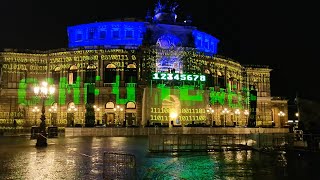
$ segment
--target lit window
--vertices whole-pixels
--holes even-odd
[[[131,30],[127,30],[126,33],[126,38],[133,38],[133,31]]]
[[[74,84],[76,83],[77,75],[77,71],[78,69],[76,65],[74,65],[70,67],[68,75],[68,83],[70,84]]]
[[[113,109],[115,106],[113,102],[108,102],[105,106],[106,109]]]
[[[197,38],[197,43],[195,43],[199,46],[203,45],[202,44],[202,39],[201,38]]]
[[[220,76],[222,76],[222,73],[219,71],[217,71],[217,75]]]
[[[55,67],[54,72],[53,70],[52,74],[54,81],[55,84],[58,84],[60,79],[60,75],[61,67],[59,66],[57,67]]]
[[[143,34],[140,30],[139,34],[139,38],[141,38],[142,39],[144,34],[144,32]]]
[[[136,108],[136,104],[133,102],[128,102],[126,106],[127,109],[135,109]]]
[[[93,64],[91,64],[87,66],[87,69],[85,73],[85,83],[93,83],[95,82],[96,74],[96,66]]]
[[[112,37],[115,39],[119,39],[120,37],[119,30],[113,30],[112,33]]]
[[[81,41],[82,39],[82,33],[78,33],[76,36],[76,41]]]
[[[204,44],[204,48],[209,49],[209,42],[206,40]]]
[[[106,37],[106,31],[100,31],[100,39],[105,39]]]
[[[108,68],[115,68],[117,67],[113,64],[109,64],[105,67]]]
[[[130,64],[126,67],[129,68],[136,68],[136,65],[134,64]]]
[[[94,32],[92,31],[90,31],[88,37],[88,39],[92,40],[93,38],[94,40]]]

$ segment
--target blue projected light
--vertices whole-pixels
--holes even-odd
[[[83,24],[75,26],[71,26],[67,28],[69,41],[69,48],[88,46],[111,45],[121,45],[134,46],[138,46],[142,45],[143,35],[146,30],[146,26],[145,28],[144,22],[102,22],[98,23]]]
[[[147,25],[143,22],[100,22],[96,23],[84,24],[80,25],[72,26],[67,27],[69,43],[69,48],[89,46],[138,46],[142,45],[143,36],[146,31]],[[194,40],[195,46],[198,51],[210,54],[217,54],[217,45],[219,40],[209,34],[197,30],[193,30],[192,33]],[[159,38],[157,43],[163,48],[166,49],[173,47],[182,45],[180,39],[174,35],[163,32],[164,34]]]
[[[180,55],[179,51],[169,51],[164,55],[159,54],[157,61],[157,71],[168,71],[181,72],[182,70],[181,53]],[[157,43],[161,49],[170,49],[178,47],[176,46],[181,46],[181,41],[177,36],[170,34],[164,34],[158,38]]]
[[[158,38],[157,43],[161,48],[166,49],[175,48],[177,46],[181,46],[181,40],[177,37],[171,34],[166,34],[162,35],[162,36]]]
[[[219,41],[219,40],[214,37],[213,36],[203,32],[196,30],[195,29],[192,33],[194,38],[195,44],[197,50],[202,52],[216,54],[217,52],[217,45]]]

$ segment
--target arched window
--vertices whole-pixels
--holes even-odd
[[[113,64],[109,64],[105,67],[108,68],[115,68],[117,67]]]
[[[236,78],[233,78],[232,85],[232,89],[235,90],[239,90],[240,89],[238,81]]]
[[[17,117],[14,118],[19,118],[20,119],[25,118],[26,114],[26,105],[24,103],[20,103],[22,104],[19,104],[18,109]]]
[[[213,74],[209,71],[211,70],[207,69],[204,71],[206,78],[206,83],[205,81],[206,87],[213,87],[214,85],[214,79]]]
[[[113,102],[108,102],[107,104],[106,102],[105,108],[108,109],[113,109],[115,106]]]
[[[219,71],[217,71],[218,79],[218,86],[221,88],[226,88],[225,76]]]
[[[125,83],[136,83],[137,81],[137,74],[136,65],[134,64],[129,64],[125,69]]]
[[[126,67],[129,68],[136,68],[136,65],[134,64],[130,64]]]
[[[136,104],[133,102],[128,102],[126,105],[126,109],[135,109],[136,108]]]
[[[51,108],[57,109],[58,108],[58,104],[56,102],[52,104]]]
[[[51,107],[49,109],[50,117],[51,125],[56,126],[57,124],[57,117],[58,105],[57,103],[53,103]]]
[[[74,127],[75,119],[75,114],[77,111],[77,109],[74,103],[75,102],[71,102],[68,104],[67,115],[67,127]]]
[[[77,71],[78,69],[76,65],[72,65],[69,69],[68,78],[68,84],[74,84],[76,83],[77,75]]]
[[[68,105],[68,109],[71,108],[75,108],[75,103],[74,102],[70,102]]]
[[[93,64],[91,64],[87,66],[85,76],[85,83],[95,83],[96,73],[96,71],[97,67]]]
[[[107,65],[104,70],[104,80],[103,78],[104,83],[115,83],[116,81],[116,66],[113,64],[111,63]]]
[[[59,84],[60,76],[61,67],[60,66],[56,66],[58,67],[55,67],[52,73],[52,77],[54,81],[54,84]]]

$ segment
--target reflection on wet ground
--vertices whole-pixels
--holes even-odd
[[[103,156],[104,152],[111,152],[131,154],[135,156],[136,160],[137,179],[238,179],[285,179],[314,177],[318,177],[316,173],[316,165],[320,161],[319,154],[293,153],[282,153],[268,154],[251,151],[234,151],[199,153],[170,153],[164,154],[158,153],[154,154],[148,152],[148,137],[83,137],[65,138],[63,137],[48,139],[48,146],[44,148],[35,148],[36,141],[25,137],[0,137],[0,179],[28,179],[32,180],[39,179],[103,179]]]

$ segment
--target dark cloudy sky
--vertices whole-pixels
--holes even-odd
[[[213,35],[220,40],[218,54],[229,57],[244,64],[258,64],[267,65],[273,69],[271,76],[271,92],[273,96],[282,96],[292,100],[297,91],[309,95],[313,93],[316,97],[319,76],[317,70],[317,53],[319,48],[317,34],[319,33],[317,12],[315,3],[311,4],[306,1],[273,0],[269,1],[245,0],[179,0],[178,15],[178,21],[183,20],[186,15],[192,15],[193,23],[198,29]],[[53,49],[67,47],[67,26],[98,21],[107,21],[111,19],[130,17],[144,18],[148,9],[153,10],[156,0],[144,0],[114,1],[106,0],[100,1],[96,0],[80,1],[66,0],[62,1],[40,0],[1,0],[0,9],[1,24],[0,31],[0,48],[37,49]]]

